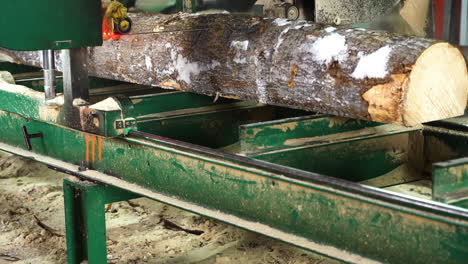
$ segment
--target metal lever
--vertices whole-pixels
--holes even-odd
[[[27,148],[30,152],[32,150],[32,146],[30,140],[32,138],[36,138],[43,137],[43,135],[42,133],[28,134],[28,132],[26,126],[24,126],[22,127],[23,135],[25,140],[26,146],[27,144]]]

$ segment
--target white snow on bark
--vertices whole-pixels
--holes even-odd
[[[254,61],[254,63],[256,67],[256,77],[257,93],[257,97],[259,102],[265,104],[267,103],[267,97],[266,90],[267,82],[261,77],[263,77],[261,73],[261,63],[259,60],[258,56],[255,56]]]
[[[314,59],[323,64],[329,64],[334,61],[342,62],[347,59],[348,55],[348,47],[346,43],[346,38],[338,33],[333,33],[323,37],[316,40],[310,49],[310,52],[314,54]]]
[[[287,19],[281,18],[277,18],[272,22],[277,26],[283,26],[291,24],[291,23],[292,22]]]
[[[282,31],[279,36],[278,39],[277,43],[274,48],[274,54],[273,52],[274,56],[278,51],[281,45],[284,41],[284,35],[291,29],[288,27]]]
[[[201,70],[197,62],[189,62],[187,58],[184,57],[180,54],[178,54],[177,59],[174,66],[177,71],[178,71],[179,75],[177,79],[185,82],[188,84],[192,83],[191,82],[191,76],[193,75],[197,75],[199,74]]]
[[[328,27],[324,30],[328,33],[330,33],[335,31],[337,29],[334,27]]]
[[[163,75],[171,75],[175,73],[179,75],[175,78],[180,81],[184,81],[187,84],[191,84],[192,78],[196,76],[202,72],[212,70],[222,65],[218,60],[213,60],[209,63],[197,62],[192,62],[190,61],[182,55],[177,53],[180,51],[176,49],[172,49],[171,54],[172,64],[169,64],[165,69],[161,70],[158,68],[155,69],[158,74]]]
[[[366,55],[359,54],[360,59],[353,73],[352,72],[352,77],[357,79],[372,78],[384,78],[388,73],[387,65],[391,54],[392,48],[387,45],[370,54]]]
[[[221,66],[221,63],[219,61],[213,60],[212,59],[211,65],[208,67],[209,69],[210,70],[215,68]]]
[[[298,30],[303,28],[313,26],[313,24],[306,23],[304,24],[298,25],[293,28],[297,30]]]
[[[246,51],[248,49],[249,41],[247,40],[243,41],[232,41],[231,46],[232,47],[237,49],[238,50],[242,50]]]
[[[145,61],[146,67],[148,71],[152,71],[153,67],[152,60],[151,62],[151,57],[149,56],[145,56]]]
[[[162,72],[165,74],[171,74],[175,72],[177,72],[178,73],[177,80],[183,81],[187,84],[190,84],[192,75],[197,75],[201,72],[201,68],[197,62],[191,62],[180,54],[177,54],[177,51],[174,49],[171,50],[171,54],[172,64],[174,64],[164,71]]]
[[[249,42],[250,41],[246,40],[244,41],[232,41],[231,44],[231,48],[237,49],[236,50],[236,54],[233,60],[236,63],[240,64],[247,63],[247,60],[244,52],[248,50]]]

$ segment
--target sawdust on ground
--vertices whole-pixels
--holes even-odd
[[[114,204],[106,212],[106,220],[108,235],[108,263],[161,263],[168,264],[191,263],[207,264],[211,263],[278,264],[337,263],[337,262],[273,240],[260,235],[233,227],[165,205],[146,199],[138,199]],[[0,152],[0,257],[0,264],[6,263],[33,264],[66,263],[65,232],[63,205],[62,180],[65,175],[48,169],[44,165]],[[187,230],[202,231],[198,235],[175,228],[172,224]],[[15,257],[19,261],[11,262]],[[8,259],[5,254],[13,258]]]

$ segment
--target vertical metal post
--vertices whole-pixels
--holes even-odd
[[[66,179],[63,181],[64,195],[66,232],[67,257],[69,264],[77,264],[82,263],[85,259],[90,264],[103,264],[107,263],[107,253],[105,211],[105,204],[140,198],[141,196],[116,187],[100,185],[88,182],[79,182]]]
[[[84,235],[82,231],[84,230],[83,224],[83,203],[81,202],[82,198],[82,195],[79,189],[74,187],[65,180],[63,185],[64,193],[64,205],[66,228],[67,261],[68,264],[79,264],[86,259],[86,245],[84,241]]]
[[[464,46],[468,46],[468,0],[462,0],[461,15],[460,37],[460,45]]]
[[[55,55],[53,50],[43,50],[43,61],[44,81],[44,85],[45,97],[46,101],[49,100],[54,99],[56,96],[56,86],[55,65],[55,60],[54,55]]]
[[[105,213],[105,200],[106,191],[99,188],[91,188],[91,190],[85,192],[83,196],[84,210],[84,219],[86,234],[87,255],[88,263],[91,264],[102,264],[107,263],[107,247]]]
[[[456,24],[454,12],[456,12],[456,2],[453,0],[445,0],[444,3],[444,20],[443,35],[443,39],[454,44],[458,44],[456,43],[455,43],[457,38],[456,29]]]
[[[194,13],[196,13],[198,10],[197,0],[183,0],[183,12]]]
[[[87,47],[84,47],[68,49],[62,51],[63,84],[64,94],[64,103],[63,107],[64,115],[64,123],[71,128],[81,129],[81,120],[79,110],[74,105],[74,100],[80,98],[83,100],[88,101],[89,97],[88,82]]]
[[[74,99],[80,98],[87,101],[89,98],[88,82],[88,78],[87,51],[87,47],[81,47],[79,48],[75,48],[64,50],[62,52],[63,81],[64,85],[64,101],[65,107],[72,107]]]

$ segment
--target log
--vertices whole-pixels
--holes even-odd
[[[468,77],[466,64],[461,51],[447,43],[415,37],[401,36],[388,32],[330,26],[303,21],[293,22],[282,19],[267,19],[245,15],[215,14],[181,14],[166,16],[140,13],[131,15],[134,26],[132,34],[121,36],[119,41],[109,40],[99,47],[89,48],[89,75],[203,94],[227,97],[353,118],[411,126],[420,123],[462,115],[466,107],[468,96]],[[21,52],[2,50],[0,56],[19,63],[41,66],[39,52]],[[57,58],[59,70],[61,60]]]

